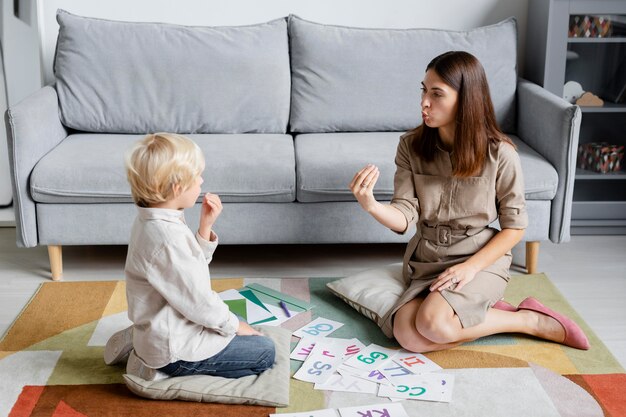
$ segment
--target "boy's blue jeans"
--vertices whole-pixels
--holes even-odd
[[[275,348],[272,340],[264,336],[242,336],[236,335],[228,345],[222,351],[210,358],[196,362],[179,361],[168,364],[158,370],[173,377],[193,375],[207,375],[234,378],[259,374],[273,366],[275,358]]]

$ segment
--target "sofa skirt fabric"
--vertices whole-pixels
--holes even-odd
[[[215,226],[221,244],[331,244],[354,243],[407,243],[414,231],[401,235],[397,234],[379,224],[354,202],[324,202],[318,203],[227,203]],[[131,204],[37,204],[39,245],[108,245],[127,244],[132,223],[136,214],[136,207]],[[550,201],[537,200],[528,202],[528,214],[533,220],[526,231],[524,240],[548,240]],[[197,230],[200,205],[185,211],[186,221],[192,230]]]

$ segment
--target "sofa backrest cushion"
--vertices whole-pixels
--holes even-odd
[[[61,10],[56,14],[60,27],[54,66],[63,125],[82,131],[108,133],[145,133],[159,131],[186,133],[285,133],[288,123],[290,100],[290,74],[287,23],[284,18],[257,25],[233,27],[192,27],[158,23],[132,23],[80,17]]]
[[[427,64],[437,55],[450,50],[465,50],[475,55],[485,68],[498,121],[504,131],[513,131],[515,124],[515,95],[517,79],[517,34],[515,18],[510,18],[494,25],[463,31],[424,29],[368,29],[326,25],[306,21],[292,15],[289,19],[290,50],[292,71],[292,104],[290,120],[291,131],[300,132],[383,131],[405,131],[421,124],[420,89]]]

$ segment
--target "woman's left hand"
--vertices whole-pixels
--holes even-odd
[[[477,268],[466,262],[458,264],[448,268],[442,273],[437,278],[430,286],[430,291],[441,291],[450,288],[457,291],[461,289],[471,281],[473,280],[475,276],[479,271]]]

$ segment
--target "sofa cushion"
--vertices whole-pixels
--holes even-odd
[[[295,200],[295,168],[293,138],[289,135],[252,134],[228,135],[187,135],[203,149],[206,160],[202,190],[218,194],[223,202],[291,202]],[[36,202],[51,203],[88,203],[133,202],[124,167],[124,154],[142,135],[75,134],[69,136],[38,162],[33,171],[30,181],[31,194]]]
[[[54,68],[63,125],[82,131],[105,133],[145,133],[159,131],[183,133],[285,133],[290,103],[290,68],[288,52],[287,22],[284,18],[257,25],[234,27],[191,27],[158,23],[132,23],[80,17],[60,10],[56,17],[60,26]]]
[[[555,197],[558,184],[558,175],[556,170],[549,162],[533,149],[516,136],[512,135],[508,135],[513,141],[516,144],[524,176],[525,190],[525,196],[527,200],[551,200]]]
[[[380,170],[380,176],[374,188],[374,196],[381,201],[390,201],[393,195],[393,180],[396,168],[394,160],[401,132],[366,132],[362,133],[346,133],[300,134],[295,137],[296,170],[297,180],[297,199],[301,202],[355,201],[348,186],[357,171],[369,163],[377,165]],[[535,151],[515,136],[509,135],[518,147],[525,182],[526,196],[527,200],[551,200],[555,195],[558,183],[558,176],[555,168]]]
[[[395,171],[395,155],[401,133],[397,132],[364,132],[362,133],[344,133],[300,134],[295,137],[295,144],[297,187],[297,200],[301,202],[344,201],[354,201],[355,199],[348,186],[356,173],[367,164],[371,163],[379,167],[380,175],[374,190],[375,197],[380,200],[389,201],[393,194],[393,179]]]
[[[505,131],[512,131],[515,124],[515,95],[517,79],[517,41],[516,20],[510,18],[494,25],[463,31],[424,29],[367,29],[318,24],[289,16],[290,49],[292,72],[292,106],[290,120],[291,129],[296,132],[395,131],[409,130],[420,122],[420,85],[427,65],[435,56],[450,50],[465,50],[477,56],[485,68],[498,121]]]

